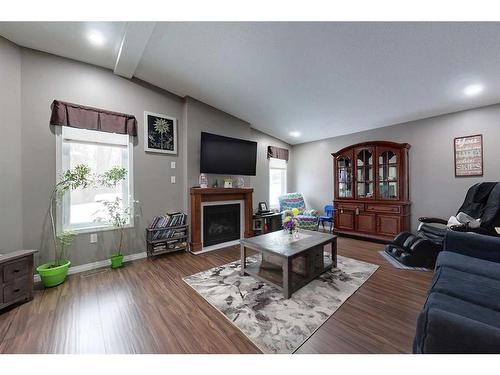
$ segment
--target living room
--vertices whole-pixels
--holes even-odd
[[[112,21],[75,19],[62,12],[58,22],[13,17],[0,23],[0,123],[1,205],[0,231],[0,354],[32,354],[158,354],[284,354],[338,354],[403,354],[500,354],[498,291],[499,287],[500,173],[496,165],[500,102],[498,22],[317,22],[273,21],[207,22],[137,19],[131,16]]]

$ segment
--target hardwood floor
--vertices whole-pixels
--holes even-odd
[[[118,270],[105,269],[70,276],[66,284],[47,290],[37,289],[33,301],[9,310],[0,315],[0,353],[261,353],[258,349],[236,328],[194,291],[182,281],[182,277],[238,259],[239,248],[234,247],[197,256],[185,253],[172,254],[154,259],[146,259],[133,262]],[[410,353],[417,315],[423,304],[432,276],[431,272],[406,271],[394,268],[376,253],[383,245],[339,237],[338,254],[381,265],[375,274],[313,335],[299,349],[297,353]]]

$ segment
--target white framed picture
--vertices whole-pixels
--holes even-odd
[[[177,154],[177,119],[162,114],[145,111],[144,114],[144,148],[146,152],[150,152],[170,154]]]

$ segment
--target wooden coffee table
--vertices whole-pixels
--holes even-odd
[[[289,298],[295,292],[326,271],[337,266],[337,236],[330,234],[306,230],[300,230],[297,236],[293,236],[282,230],[255,237],[241,239],[241,275],[247,274],[281,289],[285,298]],[[261,254],[261,260],[256,263],[247,263],[247,249],[252,249]],[[331,249],[330,258],[324,255],[324,246],[331,243]]]

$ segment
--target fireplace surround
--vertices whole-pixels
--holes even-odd
[[[241,201],[241,221],[240,223],[243,227],[243,237],[247,238],[253,236],[252,225],[253,204],[252,200],[253,188],[197,188],[190,188],[191,236],[191,251],[198,252],[204,250],[202,240],[203,202],[210,202],[214,205],[216,202],[233,203],[229,201],[236,203]]]

